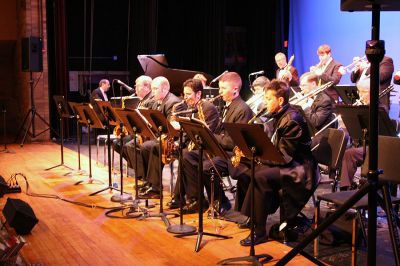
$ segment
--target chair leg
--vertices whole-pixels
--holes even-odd
[[[103,151],[103,163],[105,167],[106,164],[106,147],[108,144],[107,140],[106,139],[104,144]]]
[[[98,165],[98,157],[99,143],[100,142],[99,138],[97,138],[96,143],[97,147],[96,152],[96,165]]]
[[[172,196],[174,189],[174,167],[173,165],[174,161],[172,161],[172,163],[171,161],[169,165],[170,167],[170,193]]]
[[[356,265],[357,257],[357,242],[356,244],[357,238],[357,231],[358,229],[357,222],[358,224],[357,219],[358,221],[357,217],[354,217],[352,220],[352,253],[351,264],[352,266]]]

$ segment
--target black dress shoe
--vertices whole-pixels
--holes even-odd
[[[249,217],[244,220],[244,221],[237,224],[239,229],[247,229],[251,228],[250,217]]]
[[[169,208],[170,209],[178,209],[180,206],[180,202],[179,200],[175,200],[174,197],[169,203],[168,201],[167,205]]]
[[[141,184],[138,184],[138,189],[140,190],[144,190],[142,189],[146,190],[148,190],[146,189],[152,185],[148,182],[145,182]]]
[[[199,202],[196,200],[191,202],[190,203],[183,207],[182,213],[185,214],[189,214],[198,213],[199,211]],[[203,212],[204,212],[208,209],[208,205],[207,203],[203,203]]]
[[[254,245],[262,244],[263,243],[267,242],[268,238],[266,234],[267,233],[263,233],[259,234],[254,233]],[[250,246],[251,244],[251,233],[244,239],[240,240],[240,245],[245,246]]]
[[[147,190],[142,193],[139,194],[139,197],[144,198],[159,199],[160,197],[160,192],[156,190],[151,187],[150,186]]]

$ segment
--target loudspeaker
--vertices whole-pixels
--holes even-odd
[[[41,72],[43,69],[42,46],[42,39],[38,37],[32,37],[32,36],[27,38],[23,38],[21,43],[22,51],[22,71],[33,72]]]
[[[10,226],[14,228],[17,233],[21,235],[29,234],[33,228],[38,222],[38,220],[29,204],[19,199],[7,198],[6,204],[3,210],[3,214]]]

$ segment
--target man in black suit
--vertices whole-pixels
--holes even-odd
[[[219,123],[219,114],[217,109],[215,105],[210,102],[206,100],[202,99],[204,86],[203,88],[202,80],[193,78],[195,79],[187,79],[183,84],[183,90],[184,98],[185,102],[190,109],[197,109],[199,112],[190,115],[206,123],[211,132],[214,132]],[[183,181],[184,185],[182,189],[182,195],[187,194],[189,199],[198,195],[194,193],[191,189],[197,187],[197,179],[185,179],[183,175]],[[172,199],[169,205],[170,209],[179,208],[179,197],[180,193],[179,186],[180,179],[179,175],[178,177]],[[188,146],[185,150],[185,154],[189,150],[193,150],[193,143],[185,141]],[[181,165],[178,167],[182,167]]]
[[[239,75],[235,72],[228,72],[219,79],[219,93],[226,104],[222,114],[221,121],[213,133],[219,144],[231,155],[235,145],[229,134],[225,131],[222,122],[236,123],[247,123],[253,115],[253,113],[250,108],[240,96],[240,90],[242,85],[242,81]],[[185,180],[188,180],[188,184],[191,184],[190,189],[190,194],[187,188],[187,193],[190,198],[190,203],[184,209],[184,213],[190,213],[197,212],[200,204],[206,204],[197,202],[198,188],[197,184],[198,172],[198,163],[200,159],[203,160],[203,175],[205,186],[210,199],[210,185],[211,169],[215,166],[218,173],[229,173],[232,178],[236,178],[239,173],[248,170],[246,166],[241,164],[236,169],[232,166],[231,162],[219,157],[212,158],[212,160],[200,158],[197,151],[185,151],[183,154],[183,173]],[[214,198],[219,199],[219,192],[221,192],[221,199],[219,203],[219,210],[221,214],[225,211],[230,209],[231,205],[228,199],[223,192],[217,175],[214,184]]]
[[[288,65],[286,55],[280,52],[275,55],[275,61],[278,67],[276,71],[276,78],[280,80],[285,81],[292,87],[298,87],[299,85],[299,79],[298,72],[296,68],[290,64],[291,65]]]
[[[379,68],[380,83],[379,92],[381,92],[388,87],[391,83],[392,76],[394,71],[394,66],[392,58],[385,56],[380,63]],[[351,82],[356,83],[363,79],[369,78],[370,74],[370,63],[367,61],[363,61],[356,58],[352,60],[359,60],[351,74]],[[383,107],[388,113],[390,106],[390,93],[380,98],[379,105]]]
[[[106,79],[101,79],[99,83],[99,87],[92,91],[91,96],[91,102],[96,100],[107,101],[108,101],[108,99],[107,94],[106,94],[110,87],[110,84],[108,80]]]
[[[327,83],[331,81],[334,82],[332,86],[326,89],[327,95],[333,99],[335,105],[338,101],[339,96],[337,92],[333,87],[340,82],[342,75],[339,70],[342,64],[333,59],[330,46],[325,43],[318,48],[317,52],[320,62],[315,66],[310,67],[310,72],[314,72],[318,77],[319,83],[321,83],[317,85],[322,85]]]
[[[289,95],[289,89],[286,83],[274,79],[266,89],[265,94],[265,102],[267,109],[269,118],[265,124],[267,133],[271,138],[273,145],[279,150],[283,157],[284,163],[268,162],[263,162],[262,166],[257,167],[255,177],[255,189],[254,194],[255,212],[255,233],[254,244],[259,244],[267,241],[266,226],[266,222],[268,214],[272,214],[278,209],[280,200],[282,202],[284,217],[285,221],[289,221],[296,216],[301,209],[307,202],[316,186],[319,177],[316,164],[313,159],[310,147],[311,141],[306,121],[297,108],[295,108],[288,103]],[[245,216],[250,216],[251,205],[250,204],[250,186],[249,188],[251,170],[241,175],[238,181],[238,190],[246,189],[247,191],[244,201],[241,207],[241,211]],[[250,236],[240,241],[240,245],[247,246],[251,244]]]
[[[136,95],[140,98],[140,102],[137,108],[142,108],[151,109],[154,104],[153,96],[151,92],[151,88],[152,78],[148,76],[143,75],[138,77],[135,81],[135,89]],[[123,143],[124,143],[123,156],[128,162],[129,167],[134,168],[129,159],[128,161],[127,150],[127,146],[133,149],[133,142],[131,142],[132,136],[124,136]],[[113,146],[114,150],[118,153],[120,152],[120,143],[119,139],[113,140]]]
[[[305,100],[299,103],[304,111],[305,116],[306,120],[309,124],[311,130],[312,136],[320,130],[335,118],[333,111],[333,105],[330,97],[326,93],[324,90],[315,96]],[[303,95],[309,93],[318,88],[318,77],[314,73],[308,72],[302,75],[300,79],[300,85]],[[321,133],[319,136],[313,139],[313,144],[317,144],[319,141],[315,139],[320,139]]]
[[[159,145],[158,140],[149,140],[140,145],[141,156],[141,160],[138,160],[138,169],[136,169],[136,176],[142,175],[145,179],[147,183],[141,190],[141,197],[157,197],[160,192],[159,189],[160,184],[159,181],[159,173],[160,169],[159,160]],[[168,80],[164,77],[156,77],[152,82],[151,85],[153,95],[153,99],[155,102],[152,109],[160,110],[164,116],[169,120],[171,119],[173,108],[173,106],[176,106],[175,111],[180,111],[183,109],[183,105],[178,105],[182,100],[170,92],[170,85]],[[128,146],[127,151],[128,157],[131,162],[131,165],[134,165],[135,151]]]

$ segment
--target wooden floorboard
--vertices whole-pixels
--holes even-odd
[[[103,180],[104,184],[87,184],[87,176],[62,176],[68,169],[61,167],[47,171],[43,170],[60,162],[60,146],[52,143],[39,143],[37,144],[25,144],[23,149],[16,145],[12,145],[8,147],[16,152],[15,154],[0,154],[0,173],[6,180],[14,173],[22,173],[27,177],[31,193],[57,195],[63,198],[90,204],[93,208],[88,208],[76,205],[57,199],[34,197],[26,195],[26,187],[22,177],[17,177],[24,193],[8,194],[0,200],[1,208],[3,208],[7,197],[23,199],[32,207],[39,221],[30,234],[24,237],[27,243],[20,252],[28,264],[57,265],[214,265],[220,260],[231,257],[244,256],[248,255],[250,249],[239,245],[240,239],[246,237],[249,231],[237,229],[236,224],[226,221],[205,219],[204,231],[218,233],[233,237],[226,240],[205,236],[202,242],[202,248],[199,253],[194,252],[196,236],[192,236],[180,239],[167,232],[164,224],[160,218],[150,218],[143,220],[110,218],[105,216],[106,211],[98,206],[121,206],[110,201],[111,194],[107,191],[92,197],[87,196],[91,193],[107,186],[108,180],[107,167],[97,167],[95,161],[92,162],[93,176],[97,179]],[[274,257],[270,264],[274,263],[291,249],[275,240],[256,247],[256,254],[267,253]],[[65,163],[70,166],[77,167],[77,153],[68,149],[64,149]],[[295,265],[312,265],[309,261],[298,255],[290,264]],[[197,215],[188,215],[184,218],[186,224],[197,226]],[[125,178],[127,191],[133,192],[133,182],[132,178]],[[82,163],[82,169],[88,169],[88,157],[81,155]],[[173,218],[170,223],[179,223],[179,218]],[[73,184],[80,180],[86,181],[79,185]],[[150,211],[157,212],[158,206]],[[165,202],[169,200],[167,192]]]

